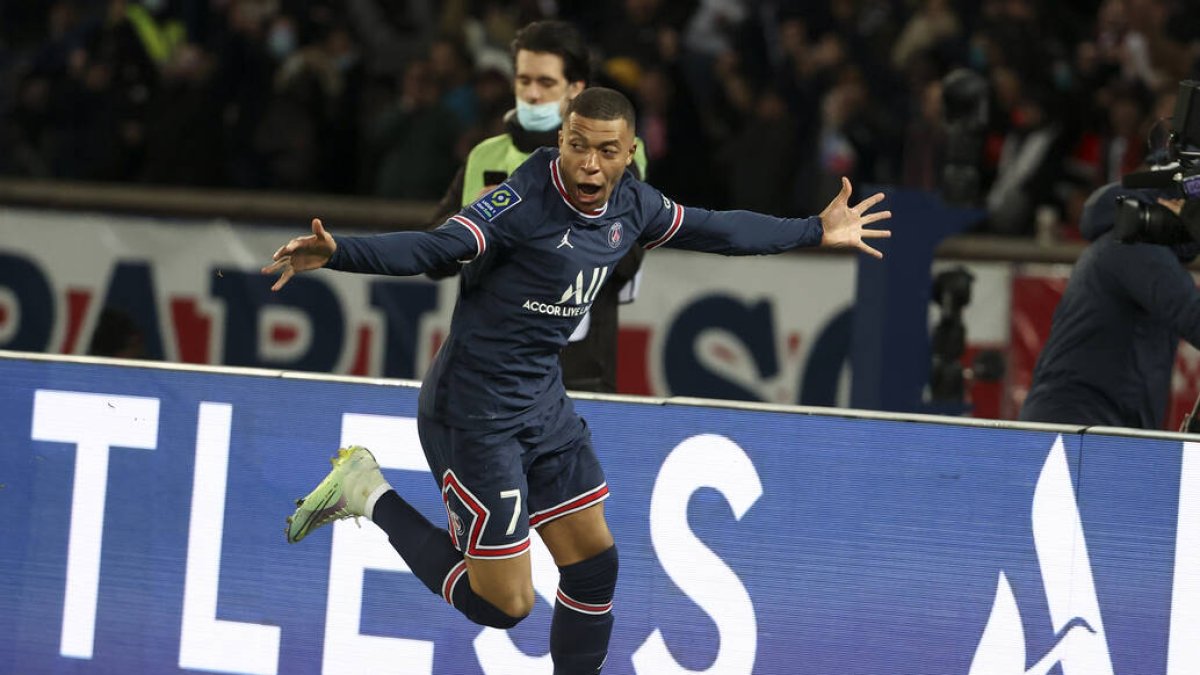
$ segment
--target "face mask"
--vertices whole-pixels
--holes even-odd
[[[290,54],[295,48],[295,35],[290,29],[284,28],[275,28],[270,33],[268,37],[268,47],[273,55],[278,59],[282,60]]]
[[[518,98],[516,105],[516,112],[518,121],[523,128],[529,131],[540,132],[551,131],[561,126],[562,122],[560,107],[560,102],[550,102],[539,104],[530,104]]]

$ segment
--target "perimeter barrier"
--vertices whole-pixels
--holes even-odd
[[[584,396],[576,404],[591,426],[613,495],[604,505],[622,556],[608,675],[682,673],[1001,674],[1061,672],[1065,675],[1195,673],[1200,653],[1200,445],[1185,435],[972,421],[956,418],[680,399]],[[439,524],[447,520],[416,438],[416,383],[260,370],[198,367],[0,352],[0,673],[442,673],[450,675],[551,673],[547,637],[557,579],[549,553],[537,542],[532,555],[537,605],[530,617],[508,633],[471,624],[419,584],[373,524],[342,521],[293,546],[284,542],[284,518],[329,468],[324,460],[341,444],[371,447],[396,489]]]

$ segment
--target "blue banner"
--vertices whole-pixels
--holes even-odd
[[[605,506],[622,557],[608,674],[719,673],[1105,674],[1186,673],[1200,663],[1200,526],[1200,448],[1180,440],[864,418],[684,405],[586,400],[577,406],[590,423],[612,493]],[[484,629],[467,621],[414,579],[374,524],[342,521],[293,546],[284,541],[284,518],[328,470],[327,459],[340,444],[371,446],[395,488],[439,525],[446,517],[415,436],[416,388],[392,383],[349,382],[257,372],[227,373],[31,360],[11,355],[0,366],[0,673],[551,673],[547,639],[557,573],[544,547],[532,551],[538,607],[511,632]]]

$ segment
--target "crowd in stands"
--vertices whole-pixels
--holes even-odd
[[[1200,78],[1200,3],[1186,0],[510,0],[48,0],[0,3],[0,176],[353,194],[420,200],[437,200],[473,144],[500,131],[503,116],[513,105],[508,45],[517,29],[532,19],[559,18],[577,23],[595,50],[595,82],[626,91],[639,109],[638,134],[646,143],[651,183],[684,203],[717,208],[745,208],[783,215],[818,212],[844,174],[856,182],[938,189],[944,148],[941,79],[956,67],[972,68],[990,84],[990,119],[983,143],[981,201],[990,209],[987,230],[1025,236],[1044,220],[1069,237],[1085,198],[1095,187],[1136,168],[1145,159],[1148,138],[1162,135],[1180,79]]]

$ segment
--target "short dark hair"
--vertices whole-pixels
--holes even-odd
[[[569,102],[566,112],[566,116],[575,113],[584,118],[607,121],[609,120],[624,119],[631,130],[635,128],[635,113],[633,105],[625,95],[616,90],[603,87],[592,87],[584,90]]]
[[[564,76],[568,83],[578,81],[588,82],[590,74],[590,64],[589,55],[582,36],[575,26],[564,21],[549,20],[532,22],[518,32],[511,45],[511,53],[514,61],[519,50],[534,52],[555,54],[562,59]]]

